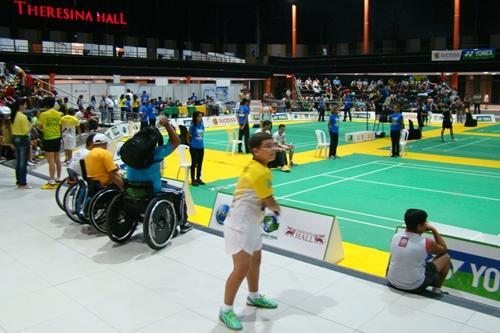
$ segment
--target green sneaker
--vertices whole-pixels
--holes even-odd
[[[219,319],[230,329],[235,330],[239,330],[243,329],[241,323],[236,315],[233,310],[230,310],[226,312],[220,311],[219,315]]]
[[[263,295],[259,295],[259,297],[254,299],[252,299],[249,297],[247,297],[247,305],[252,306],[260,307],[261,308],[274,309],[278,307],[278,303],[275,301],[266,297]]]

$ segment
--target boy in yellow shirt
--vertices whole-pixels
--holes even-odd
[[[229,328],[235,330],[242,330],[242,325],[233,310],[233,305],[236,294],[242,282],[246,277],[248,284],[249,294],[247,298],[247,305],[272,309],[278,306],[276,302],[262,295],[258,292],[262,242],[262,221],[264,217],[264,208],[274,211],[277,216],[280,212],[280,208],[273,196],[271,171],[267,168],[267,164],[275,158],[276,146],[270,134],[261,132],[253,135],[250,139],[249,146],[254,158],[244,169],[238,181],[230,214],[224,225],[224,235],[226,252],[233,257],[233,269],[226,282],[225,288],[224,303],[219,312],[219,319]]]
[[[60,123],[62,130],[62,137],[65,157],[64,164],[68,165],[72,158],[72,153],[76,146],[76,135],[79,131],[79,120],[73,115],[75,114],[74,109],[69,109],[67,114],[61,118]]]

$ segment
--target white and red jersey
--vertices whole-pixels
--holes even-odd
[[[394,287],[405,290],[410,290],[415,289],[421,286],[425,279],[425,274],[426,260],[430,252],[429,240],[416,233],[404,231],[393,236],[390,247],[390,253],[391,255],[387,277],[389,281]]]

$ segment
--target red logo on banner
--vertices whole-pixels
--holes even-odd
[[[123,12],[110,13],[97,11],[95,12],[83,9],[78,9],[61,7],[57,7],[46,5],[40,5],[30,4],[25,0],[13,0],[14,5],[16,6],[18,15],[23,16],[29,16],[52,19],[74,21],[81,21],[91,23],[97,23],[117,25],[127,25]]]

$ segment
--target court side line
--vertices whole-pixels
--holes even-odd
[[[400,223],[404,223],[404,221],[403,220],[380,216],[372,214],[364,213],[358,211],[354,211],[340,208],[318,204],[287,198],[279,198],[278,196],[278,200],[280,199],[301,204],[323,208],[334,211],[340,211],[369,217],[396,222]]]
[[[330,174],[339,172],[356,168],[372,164],[374,164],[379,160],[375,161],[374,161],[361,164],[350,167],[345,168],[331,171],[326,173],[319,174],[312,176],[302,178],[282,183],[274,185],[273,184],[273,188],[274,188],[302,181],[320,177]]]
[[[350,221],[356,223],[370,226],[380,228],[391,230],[393,233],[395,229],[395,227],[391,227],[383,226],[367,222],[348,218],[340,216],[336,216],[339,220],[344,221]]]
[[[360,177],[378,172],[397,167],[399,165],[393,165],[395,166],[391,166],[384,168],[372,171],[354,176],[350,177],[337,181],[321,185],[304,190],[293,193],[278,198],[285,198],[293,196],[307,192],[313,191],[317,189],[333,185],[350,180],[355,179],[358,177]]]
[[[461,196],[479,199],[489,200],[494,201],[499,201],[500,203],[500,199],[474,195],[468,194],[464,194],[455,192],[436,190],[418,187],[388,183],[375,181],[366,180],[358,179],[350,179],[354,181],[369,183],[388,186],[404,188],[413,189],[423,191],[439,193],[452,195]],[[326,175],[326,177],[335,178],[346,178],[340,176]]]
[[[496,178],[500,178],[500,174],[496,173],[497,174],[480,171],[475,171],[468,169],[461,169],[447,168],[433,167],[431,166],[427,168],[423,165],[419,165],[410,163],[406,163],[402,162],[404,163],[400,163],[402,168],[409,168],[420,169],[428,171],[445,172],[462,174],[469,175],[489,177]],[[393,163],[384,161],[380,161],[375,164],[390,165],[394,165],[397,163]]]
[[[422,149],[422,151],[427,151],[425,150],[433,149],[440,146],[453,144],[454,143],[452,140],[451,142],[447,142],[443,143],[428,147]],[[467,140],[474,139],[471,137],[469,137],[461,140],[462,142]],[[413,145],[409,145],[410,147]]]
[[[459,145],[455,147],[448,149],[447,149],[442,152],[447,152],[452,150],[462,148],[470,145],[477,144],[477,143],[489,140],[491,138],[484,138],[486,139],[481,139],[477,141],[475,141],[471,143],[463,145]]]

